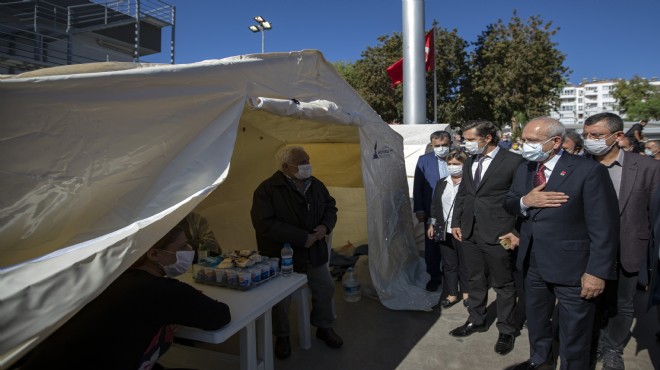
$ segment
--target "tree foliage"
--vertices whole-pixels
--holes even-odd
[[[551,38],[559,30],[553,27],[551,22],[544,23],[538,16],[532,16],[526,21],[521,20],[515,12],[507,25],[500,19],[497,23],[489,25],[474,44],[475,48],[471,55],[471,67],[465,91],[470,117],[488,119],[501,124],[509,123],[519,112],[528,118],[548,114],[550,109],[558,105],[558,97],[556,93],[563,85],[569,71],[563,64],[565,57],[556,47]]]
[[[350,68],[343,62],[334,64],[338,71],[346,80],[381,116],[386,122],[403,122],[403,88],[401,84],[392,88],[390,80],[386,72],[386,68],[401,58],[403,47],[402,35],[397,32],[392,35],[379,37],[377,46],[367,48],[362,54],[362,58],[357,61]],[[437,49],[435,61],[436,66],[438,94],[438,122],[455,122],[461,120],[462,108],[462,101],[460,91],[462,85],[467,76],[468,69],[466,48],[468,43],[459,36],[456,30],[449,31],[440,27],[436,31],[435,45]],[[433,71],[426,73],[426,93],[427,99],[426,116],[429,121],[434,120],[433,87]]]
[[[656,86],[651,85],[648,81],[638,76],[635,76],[629,81],[620,80],[615,86],[613,93],[613,97],[617,99],[620,111],[626,114],[628,119],[634,120],[649,119],[660,120],[660,89]]]
[[[550,39],[557,31],[550,22],[545,23],[537,16],[522,21],[515,13],[506,25],[502,20],[488,26],[474,43],[475,49],[468,55],[468,42],[461,38],[455,29],[451,31],[438,26],[435,39],[436,57],[438,122],[446,122],[454,125],[476,118],[489,119],[501,125],[508,123],[516,116],[533,117],[547,114],[552,107],[558,105],[558,91],[563,85],[569,71],[563,64],[565,57]],[[377,46],[367,48],[355,63],[335,62],[335,67],[346,80],[386,122],[403,122],[403,87],[399,84],[393,89],[385,69],[402,57],[402,36],[399,32],[388,35],[379,37]],[[426,73],[426,117],[431,122],[434,117],[433,71]]]

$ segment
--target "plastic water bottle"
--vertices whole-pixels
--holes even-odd
[[[342,279],[342,282],[344,294],[344,298],[346,302],[358,302],[361,298],[361,287],[359,282],[355,275],[353,267],[349,267]]]
[[[205,241],[200,241],[198,249],[198,263],[200,263],[205,260],[208,256],[208,248]]]
[[[291,247],[290,243],[285,243],[281,251],[281,273],[284,278],[290,276],[293,271],[293,250]]]

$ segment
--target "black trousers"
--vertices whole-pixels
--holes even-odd
[[[451,234],[448,233],[446,240],[438,243],[440,247],[440,251],[442,258],[442,267],[444,279],[449,296],[458,296],[459,293],[469,293],[468,282],[468,273],[463,250],[462,243],[454,238]],[[459,287],[459,281],[460,283],[460,290]]]
[[[550,360],[552,353],[553,334],[551,317],[557,300],[559,335],[559,354],[561,361],[560,370],[575,369],[588,369],[590,362],[591,335],[596,309],[596,301],[583,299],[580,295],[581,291],[581,286],[568,286],[549,283],[543,280],[536,267],[533,248],[529,258],[529,265],[525,275],[526,309],[530,313],[527,317],[528,332],[530,347],[530,360],[535,363],[542,363]]]
[[[510,252],[498,244],[488,244],[479,238],[475,226],[475,231],[470,238],[462,243],[468,274],[468,282],[469,292],[468,303],[469,321],[477,326],[484,323],[486,319],[486,311],[489,285],[496,291],[497,327],[500,333],[504,334],[515,335],[519,333],[515,322],[514,313],[516,302],[516,292],[512,270]]]

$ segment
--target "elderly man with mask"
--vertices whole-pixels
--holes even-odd
[[[596,311],[596,298],[604,291],[605,280],[615,278],[615,263],[619,234],[619,221],[616,209],[616,194],[608,176],[606,168],[583,157],[569,154],[561,148],[566,132],[564,126],[558,121],[548,117],[532,119],[523,129],[523,157],[529,161],[521,164],[516,171],[514,181],[505,199],[504,209],[522,220],[517,265],[524,273],[528,332],[530,347],[530,359],[512,368],[517,370],[530,369],[555,369],[552,359],[552,315],[557,300],[561,369],[589,369],[592,328]]]
[[[332,305],[335,284],[328,269],[329,250],[325,237],[335,226],[337,219],[337,210],[335,200],[321,181],[311,175],[310,157],[301,146],[283,147],[276,155],[278,170],[269,178],[262,182],[254,192],[251,213],[252,222],[255,229],[258,248],[262,254],[271,257],[279,257],[284,243],[289,243],[293,249],[293,267],[295,272],[306,273],[311,293],[312,303],[311,324],[317,327],[316,336],[332,348],[340,348],[344,342],[333,330],[334,315]],[[288,316],[291,298],[289,296],[272,308],[273,332],[276,337],[275,354],[280,359],[289,357],[291,352],[289,337],[290,332]]]

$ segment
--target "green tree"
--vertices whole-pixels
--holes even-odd
[[[613,96],[617,101],[620,112],[626,114],[627,118],[632,120],[651,119],[660,120],[660,89],[656,86],[651,85],[648,81],[638,76],[634,76],[630,81],[621,80],[616,84],[613,92]]]
[[[361,58],[351,65],[341,62],[334,64],[339,73],[386,122],[403,122],[403,88],[401,83],[393,88],[386,72],[387,67],[394,63],[402,57],[403,44],[401,34],[396,32],[391,35],[378,37],[378,46],[368,48],[362,53]],[[463,82],[467,77],[468,68],[466,47],[468,43],[459,36],[456,30],[450,31],[439,27],[436,31],[435,45],[437,49],[435,61],[437,70],[438,102],[438,122],[462,122],[464,102],[461,97],[460,90]],[[434,120],[433,85],[433,70],[426,73],[426,116],[429,121]]]
[[[548,114],[551,108],[558,106],[558,96],[555,92],[562,88],[567,79],[569,71],[563,64],[565,57],[557,48],[550,38],[557,33],[558,28],[552,28],[552,22],[543,22],[539,16],[533,16],[525,21],[521,20],[515,11],[507,25],[500,19],[494,24],[489,24],[474,44],[475,48],[471,55],[471,69],[464,88],[467,104],[467,116],[471,119],[481,118],[491,120],[500,125],[509,123],[516,115],[521,114],[527,117],[534,117]]]

